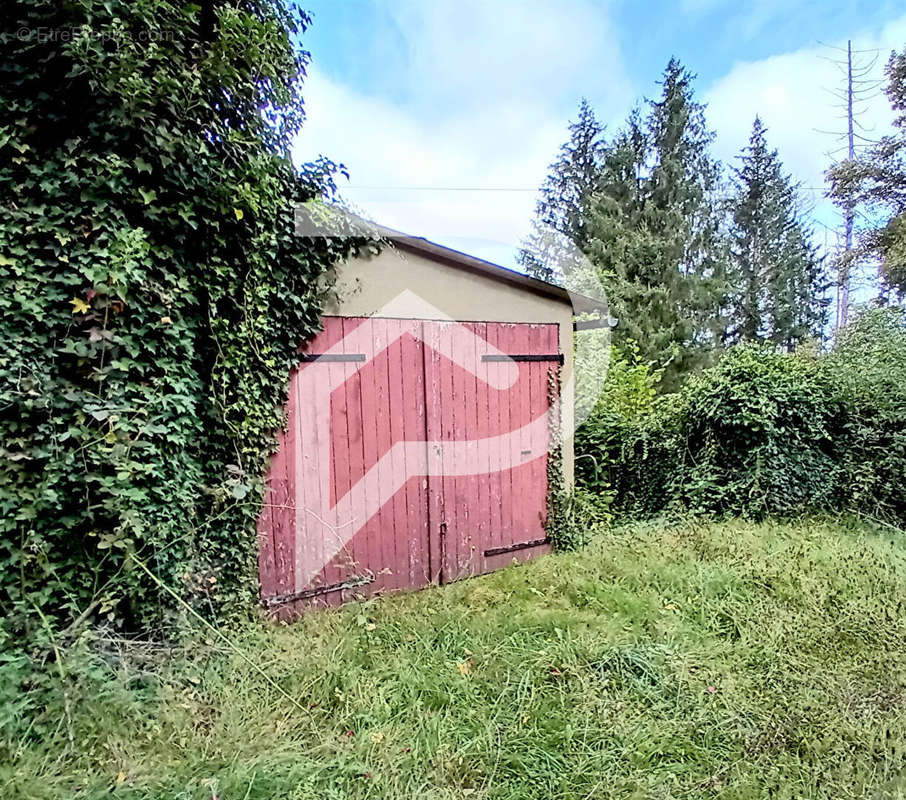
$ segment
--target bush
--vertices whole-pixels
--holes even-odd
[[[607,499],[607,504],[616,514],[643,517],[656,513],[664,507],[666,487],[672,483],[675,466],[675,433],[673,429],[672,396],[657,397],[657,388],[662,372],[641,361],[637,350],[630,346],[625,352],[613,347],[607,376],[600,399],[590,417],[577,431],[575,440],[577,492],[587,492]]]
[[[833,425],[839,471],[838,503],[861,513],[900,524],[906,523],[906,312],[898,308],[868,310],[857,316],[842,333],[833,351],[824,359],[823,372],[828,392],[839,411]]]
[[[613,510],[623,516],[648,517],[674,509],[715,515],[780,516],[823,510],[847,510],[906,525],[906,337],[906,317],[900,309],[871,310],[856,317],[828,355],[780,353],[765,345],[740,345],[727,351],[717,365],[689,379],[679,393],[655,398],[632,414],[625,413],[626,404],[610,401],[620,393],[607,395],[577,436],[577,477],[586,490],[611,492]]]
[[[610,414],[602,407],[576,433],[576,469],[578,486],[588,491],[609,496],[612,509],[617,515],[640,518],[652,516],[670,507],[678,474],[677,455],[680,451],[677,425],[678,417],[675,407],[676,395],[667,395],[654,401],[648,413],[631,418]]]
[[[682,485],[678,486],[684,506],[692,511],[758,517],[826,507],[833,494],[836,473],[829,424],[834,412],[819,377],[817,360],[812,357],[779,353],[765,345],[744,345],[731,349],[716,366],[689,380],[682,393],[682,441],[684,445]]]
[[[37,630],[36,607],[61,624],[98,613],[138,629],[158,623],[172,612],[171,599],[132,564],[138,557],[196,609],[211,616],[234,604],[248,609],[255,589],[256,521],[261,501],[263,471],[281,420],[287,379],[300,343],[318,329],[324,286],[318,281],[349,249],[344,245],[294,236],[294,205],[331,190],[330,164],[308,165],[300,176],[287,154],[304,116],[299,89],[307,58],[292,43],[306,17],[296,18],[281,0],[195,5],[165,0],[82,0],[70,3],[13,1],[3,14],[0,115],[0,266],[3,351],[0,355],[0,449],[0,589],[5,627],[19,635]]]

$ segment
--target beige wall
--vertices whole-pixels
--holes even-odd
[[[454,319],[462,321],[559,323],[560,351],[565,355],[561,377],[562,394],[563,466],[567,486],[573,483],[573,350],[573,308],[565,301],[541,295],[499,279],[439,262],[424,256],[387,248],[376,257],[352,259],[337,268],[337,300],[325,308],[325,315],[350,316],[378,316],[400,318]]]

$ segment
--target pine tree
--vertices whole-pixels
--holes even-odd
[[[586,224],[590,199],[595,189],[605,148],[604,127],[597,119],[590,105],[583,99],[580,104],[576,121],[569,124],[569,140],[561,146],[557,160],[550,165],[550,171],[541,189],[532,231],[518,257],[519,262],[527,273],[543,280],[562,282],[563,276],[558,266],[563,260],[570,258],[569,250],[583,251],[587,242]]]
[[[769,149],[765,136],[766,128],[756,116],[748,145],[740,155],[741,167],[733,169],[734,194],[730,202],[731,227],[730,236],[731,263],[729,273],[728,317],[727,338],[729,342],[766,340],[790,350],[805,339],[820,337],[826,318],[827,301],[823,296],[827,286],[823,264],[811,242],[811,233],[801,218],[799,189],[783,171],[777,151]]]
[[[589,219],[589,253],[599,270],[611,307],[620,321],[614,332],[615,342],[636,341],[644,359],[666,367],[663,386],[674,389],[683,374],[707,361],[721,340],[724,324],[721,312],[726,266],[718,193],[720,172],[718,163],[708,154],[713,135],[705,123],[704,106],[693,100],[692,75],[673,58],[665,69],[660,99],[648,102],[647,115],[635,111],[607,149]]]

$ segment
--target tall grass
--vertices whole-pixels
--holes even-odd
[[[317,613],[288,628],[249,624],[232,636],[294,702],[229,649],[200,637],[171,654],[131,644],[116,658],[72,654],[65,661],[67,717],[62,696],[45,708],[8,708],[0,791],[2,798],[185,798],[210,800],[384,798],[455,798],[906,797],[906,545],[896,536],[845,523],[806,521],[793,525],[736,523],[633,526],[603,534],[589,547],[443,588]]]

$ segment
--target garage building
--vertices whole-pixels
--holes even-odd
[[[305,346],[303,364],[292,374],[286,426],[270,469],[259,527],[259,566],[262,603],[275,617],[291,618],[310,606],[333,605],[371,594],[454,581],[550,551],[545,529],[550,470],[561,470],[565,485],[571,484],[573,472],[572,436],[572,414],[573,326],[575,313],[603,312],[603,304],[561,288],[423,239],[394,234],[378,256],[352,258],[337,268],[336,299],[325,311],[323,331]]]

